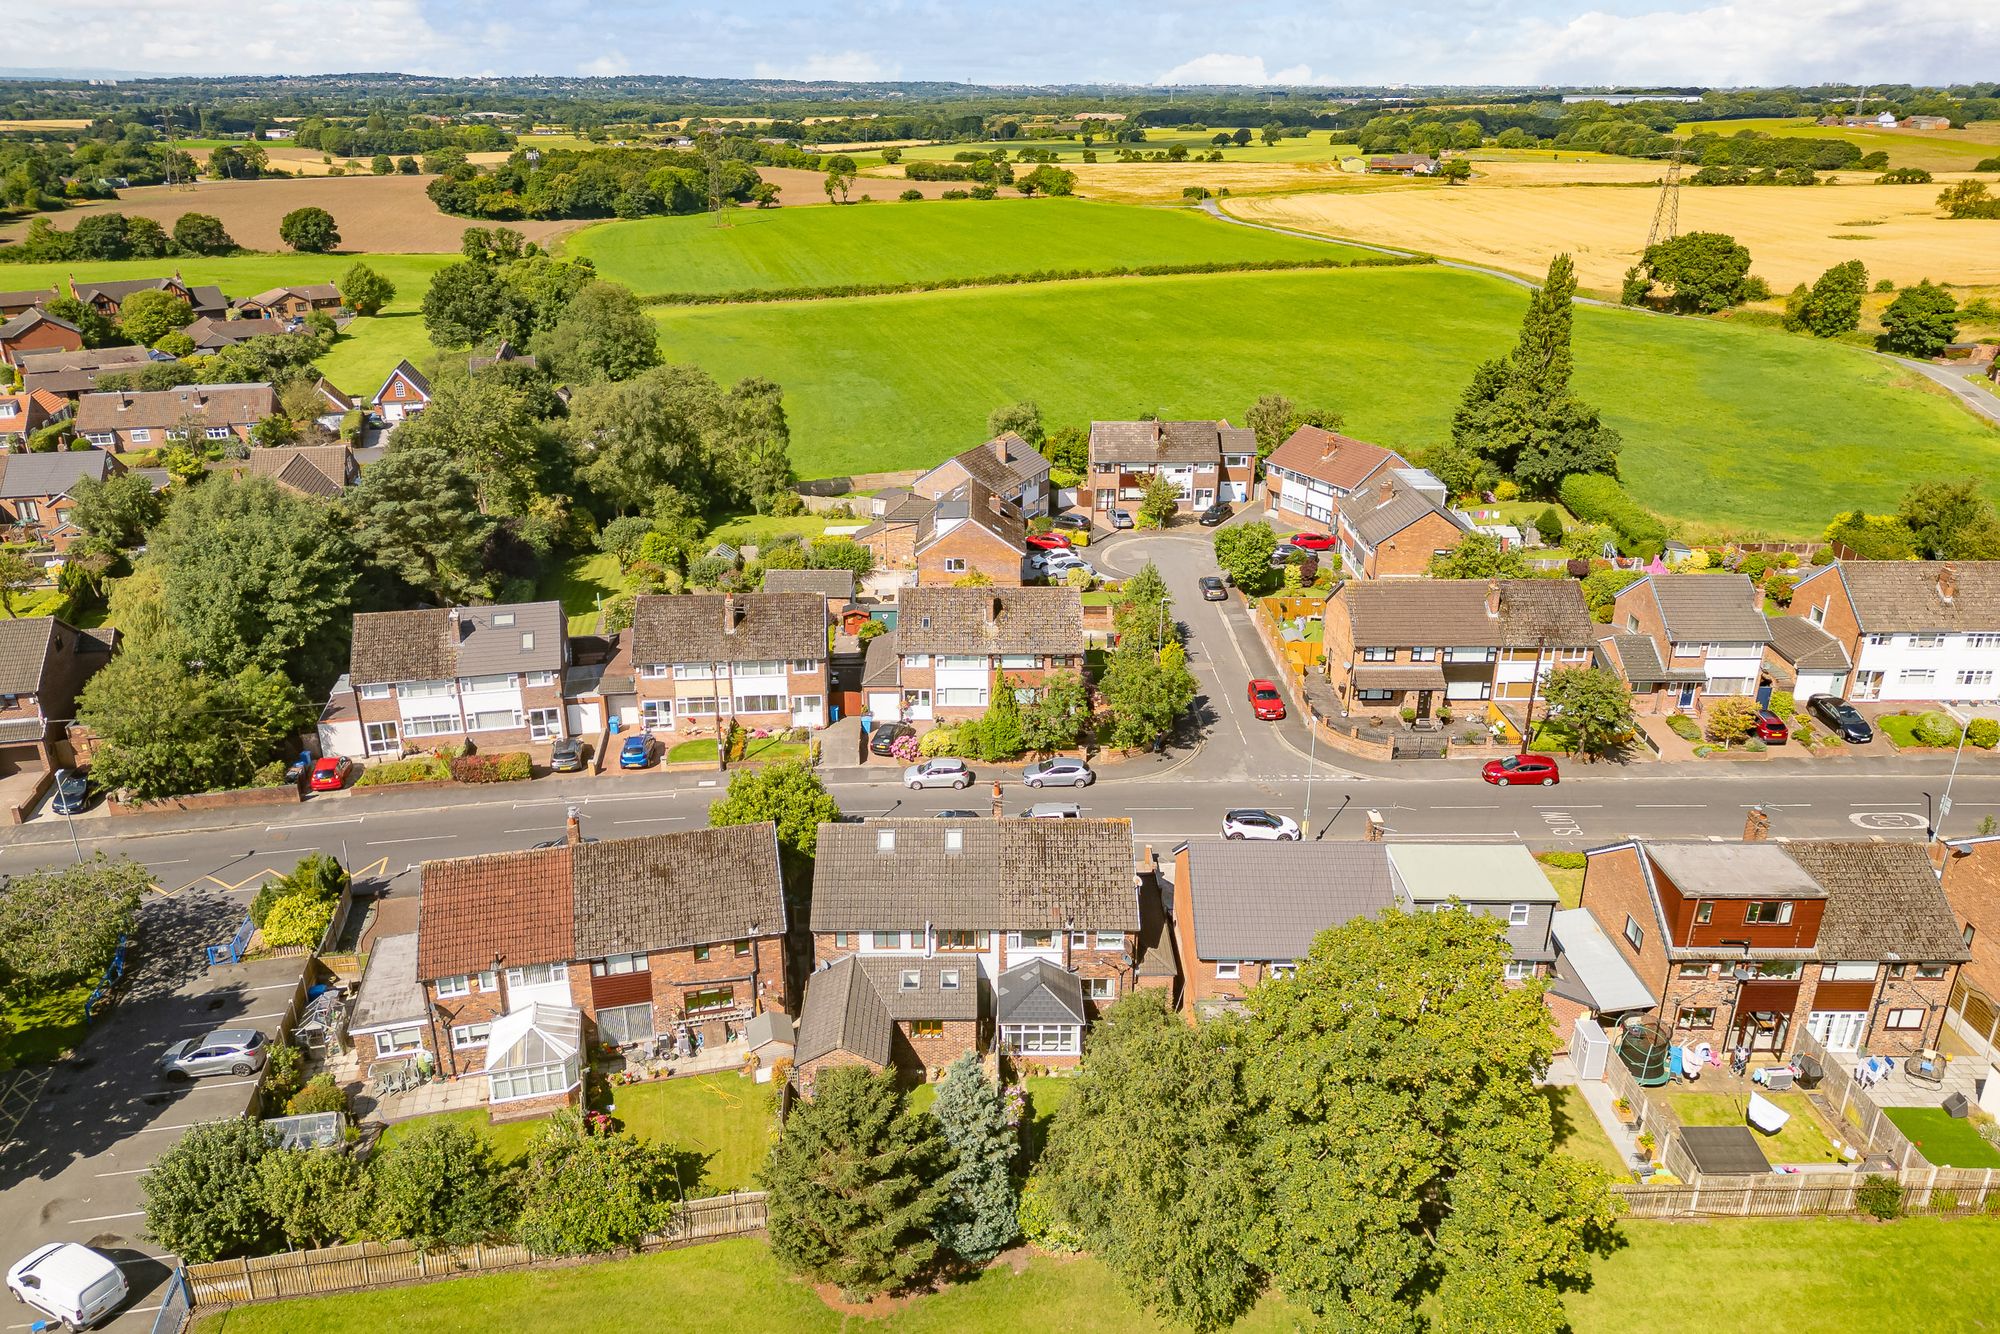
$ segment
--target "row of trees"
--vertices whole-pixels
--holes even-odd
[[[169,230],[156,220],[110,211],[85,215],[68,230],[57,229],[48,218],[31,219],[25,236],[0,252],[5,261],[28,263],[225,255],[239,249],[218,217],[193,211],[179,216]]]
[[[754,167],[739,159],[718,157],[713,163],[701,153],[674,149],[612,148],[582,150],[529,148],[517,151],[506,162],[486,173],[464,162],[452,166],[427,187],[428,196],[445,213],[486,219],[636,217],[700,212],[710,205],[713,185],[723,201],[748,201],[761,180]]]

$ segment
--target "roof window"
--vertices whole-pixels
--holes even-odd
[[[890,852],[895,850],[896,844],[896,831],[892,828],[877,829],[877,852]]]

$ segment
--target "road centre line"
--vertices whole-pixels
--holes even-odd
[[[1634,809],[1706,809],[1706,804],[1702,803],[1636,803]]]
[[[1482,805],[1437,805],[1426,808],[1432,810],[1479,810],[1498,809],[1498,804],[1484,804]]]
[[[279,832],[336,825],[359,824],[363,822],[363,817],[357,817],[268,825],[264,826],[264,832]]]
[[[438,834],[440,835],[421,836],[401,839],[375,840],[363,845],[368,847],[427,842],[434,841],[449,841],[457,839],[460,835],[454,834]]]

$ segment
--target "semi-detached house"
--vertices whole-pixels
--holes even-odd
[[[1135,510],[1154,478],[1164,478],[1176,486],[1180,511],[1201,511],[1219,500],[1237,502],[1247,500],[1254,480],[1257,449],[1254,431],[1219,421],[1166,421],[1092,422],[1089,437],[1089,507],[1100,523],[1108,528],[1112,510]]]
[[[809,591],[735,594],[643,595],[637,599],[630,636],[641,725],[649,730],[715,735],[727,729],[732,720],[749,729],[818,728],[827,722],[828,611],[825,597]]]
[[[160,391],[116,391],[83,393],[77,401],[75,428],[91,445],[117,452],[164,447],[178,437],[183,430],[200,430],[204,441],[226,441],[233,436],[247,440],[255,426],[278,411],[275,391],[269,383],[239,383],[235,384],[187,385]]]
[[[1085,644],[1080,593],[1064,587],[918,587],[901,594],[897,630],[869,642],[863,684],[870,716],[878,723],[897,721],[961,721],[984,716],[996,689],[1009,687],[1022,702],[1035,700],[1052,673],[1083,670]]]
[[[566,736],[562,677],[569,662],[569,646],[561,604],[550,602],[357,614],[354,618],[349,672],[334,688],[334,700],[345,705],[321,717],[321,741],[326,750],[349,755],[386,756],[453,743],[472,742],[479,750],[494,751],[553,741]]]
[[[1704,707],[1711,699],[1755,696],[1766,677],[1764,657],[1771,635],[1761,592],[1742,574],[1649,574],[1622,590],[1614,600],[1610,632],[1599,634],[1599,650],[1605,666],[1617,672],[1631,687],[1635,712],[1654,714]]]
[[[84,480],[101,482],[125,470],[107,451],[91,449],[50,453],[19,453],[0,455],[0,528],[12,542],[42,545],[57,552],[65,551],[83,533],[71,523],[75,488]]]
[[[1842,648],[1852,664],[1845,697],[1856,700],[1990,702],[2000,698],[2000,561],[1840,561],[1800,578],[1788,614],[1817,628]]]

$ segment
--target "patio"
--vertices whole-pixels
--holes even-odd
[[[1856,1072],[1870,1059],[1857,1053],[1839,1053],[1832,1056],[1838,1070],[1829,1074],[1829,1079],[1852,1079],[1861,1084],[1868,1098],[1880,1107],[1938,1107],[1953,1094],[1962,1093],[1976,1107],[1989,1065],[1982,1059],[1943,1053],[1944,1070],[1940,1081],[1911,1077],[1909,1058],[1893,1057],[1893,1068],[1873,1074],[1871,1082],[1862,1082]]]

